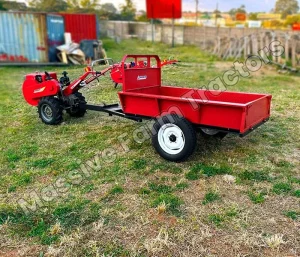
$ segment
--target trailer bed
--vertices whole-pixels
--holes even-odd
[[[272,95],[232,92],[223,92],[164,86],[152,86],[154,87],[142,88],[119,93],[120,100],[125,114],[131,114],[156,118],[164,115],[168,113],[175,112],[188,120],[197,126],[218,129],[224,131],[239,133],[242,136],[247,134],[270,118],[270,110]]]

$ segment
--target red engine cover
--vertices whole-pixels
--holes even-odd
[[[43,73],[35,73],[29,74],[25,76],[25,80],[22,87],[23,95],[25,99],[28,103],[29,104],[33,106],[37,106],[41,98],[48,96],[54,96],[58,94],[60,90],[60,85],[58,81],[57,80],[57,74],[53,72],[49,72],[50,76],[52,79],[50,80],[46,80],[46,75]]]

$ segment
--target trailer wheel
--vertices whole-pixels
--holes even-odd
[[[182,117],[178,117],[177,115],[167,115],[157,120],[153,126],[153,130],[152,143],[157,152],[161,155],[160,156],[167,160],[175,162],[180,162],[185,160],[192,155],[196,147],[197,140],[195,131],[191,123]]]
[[[213,129],[205,128],[201,128],[200,131],[203,136],[207,138],[211,138],[212,137],[222,139],[226,137],[229,134],[225,132],[221,132],[217,130]]]
[[[66,111],[70,116],[75,117],[83,117],[86,113],[86,108],[85,106],[87,102],[86,103],[85,97],[79,92],[74,93],[74,94],[78,100],[79,101],[79,105],[75,107],[71,107],[71,108],[66,110]]]
[[[38,105],[38,109],[39,117],[41,118],[42,122],[48,125],[57,125],[61,123],[63,119],[62,114],[63,109],[62,108],[60,104],[59,100],[53,97],[45,97],[40,100],[40,101]]]

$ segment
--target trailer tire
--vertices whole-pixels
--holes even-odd
[[[184,161],[192,155],[195,150],[197,142],[197,136],[193,126],[189,121],[182,117],[175,115],[169,115],[161,117],[157,120],[153,126],[152,137],[152,144],[160,156],[167,160],[175,162],[180,162]]]
[[[61,123],[63,119],[62,113],[63,109],[58,99],[53,97],[45,97],[40,100],[40,101],[38,105],[38,110],[39,116],[43,123],[44,123],[48,125],[57,125]]]
[[[74,107],[70,107],[72,108],[66,110],[67,113],[72,117],[78,117],[76,118],[83,117],[86,113],[86,108],[85,106],[87,103],[84,96],[79,92],[77,92],[73,94],[78,98],[79,102],[79,106]]]

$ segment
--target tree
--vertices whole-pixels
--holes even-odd
[[[300,15],[298,14],[296,15],[291,15],[287,16],[285,23],[285,25],[291,26],[297,23],[300,23]]]
[[[109,19],[109,20],[118,18],[117,11],[116,7],[111,3],[106,3],[102,5],[101,4],[99,14],[102,19]]]
[[[275,13],[279,13],[282,14],[282,18],[286,18],[287,16],[288,15],[295,14],[297,13],[299,9],[299,5],[297,0],[277,0],[275,6]]]
[[[145,11],[142,10],[138,12],[142,15],[140,15],[138,16],[136,20],[136,21],[141,22],[150,22],[150,18],[149,20]],[[153,19],[153,23],[156,24],[162,24],[162,21],[158,19]]]
[[[111,3],[106,3],[102,5],[101,4],[101,9],[103,12],[110,13],[114,14],[117,13],[117,8]]]
[[[250,13],[248,17],[249,20],[258,20],[258,13]]]
[[[134,20],[135,16],[136,10],[132,1],[133,0],[125,0],[126,4],[125,5],[121,5],[121,19],[124,20]]]
[[[31,9],[35,11],[46,12],[59,12],[66,11],[67,9],[67,3],[63,0],[31,0],[29,3],[30,10]]]
[[[100,7],[99,2],[98,0],[67,0],[67,11],[70,12],[75,12],[75,13],[79,12],[88,13],[95,12]]]
[[[80,4],[81,10],[83,10],[85,12],[95,12],[95,11],[100,5],[99,6],[99,1],[97,0],[80,0]]]
[[[230,10],[229,11],[228,13],[233,17],[235,17],[237,13],[246,13],[244,14],[248,13],[246,11],[246,6],[244,5],[242,5],[238,8],[234,8]]]
[[[141,15],[140,14],[137,18],[137,21],[142,22],[149,22],[149,20],[145,11],[140,11]]]
[[[6,8],[4,6],[4,1],[0,0],[0,10],[6,10]]]
[[[4,10],[17,11],[26,11],[27,9],[27,7],[25,3],[15,2],[17,1],[0,0],[0,10]]]

